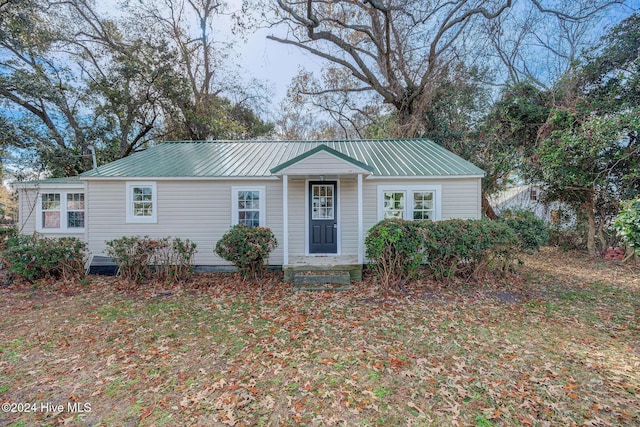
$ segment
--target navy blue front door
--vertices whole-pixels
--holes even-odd
[[[337,183],[334,181],[313,181],[309,183],[309,253],[336,254],[337,252]]]

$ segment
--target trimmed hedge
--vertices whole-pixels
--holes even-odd
[[[365,238],[366,256],[372,263],[381,285],[385,290],[394,289],[400,289],[409,281],[416,276],[418,269],[425,259],[424,247],[425,241],[425,232],[419,222],[397,219],[385,219],[372,227]]]
[[[84,266],[88,256],[87,245],[78,239],[69,237],[57,238],[46,238],[39,235],[28,236],[18,235],[6,240],[6,249],[3,255],[3,259],[7,264],[8,270],[13,274],[31,281],[46,278],[62,279],[64,280],[83,278],[85,271]]]
[[[256,279],[262,276],[266,269],[265,261],[268,257],[270,253],[278,244],[274,234],[268,227],[249,227],[243,224],[238,224],[229,229],[216,244],[214,251],[217,255],[235,265],[238,270],[245,280],[250,279]]]
[[[419,227],[424,230],[425,242],[426,265],[436,279],[449,278],[454,276],[475,277],[493,270],[503,272],[509,268],[513,252],[518,248],[519,242],[517,234],[508,226],[504,223],[486,219],[476,220],[464,220],[454,219],[436,222],[428,221],[421,221]]]
[[[381,287],[387,290],[392,288],[399,289],[418,274],[419,269],[422,265],[437,279],[450,278],[456,276],[467,277],[476,277],[491,271],[504,272],[511,267],[514,257],[523,245],[517,233],[506,222],[492,221],[487,219],[475,220],[413,221],[393,219],[386,219],[373,226],[369,231],[365,241],[367,256],[378,277]]]

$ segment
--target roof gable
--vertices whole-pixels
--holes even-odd
[[[326,172],[328,163],[332,160],[338,161],[331,172],[346,173],[371,173],[375,170],[366,164],[341,153],[323,144],[314,148],[282,163],[282,164],[270,169],[270,173],[278,175],[288,172],[305,172],[302,174],[313,174]]]

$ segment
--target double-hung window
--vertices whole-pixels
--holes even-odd
[[[126,216],[127,222],[134,223],[157,223],[157,190],[155,182],[130,182],[126,184],[127,190],[127,211]]]
[[[379,186],[378,189],[378,220],[392,218],[418,220],[436,220],[440,218],[440,198],[441,186],[419,186],[415,185],[403,186]]]
[[[383,192],[384,201],[383,212],[383,219],[394,218],[402,219],[406,217],[405,216],[406,191],[400,191],[391,190]]]
[[[83,232],[85,225],[85,196],[84,192],[74,191],[50,191],[44,190],[40,195],[38,207],[38,212],[37,230],[41,232]]]
[[[232,225],[241,224],[249,226],[265,226],[266,222],[265,209],[266,211],[265,186],[251,187],[239,187],[234,186],[232,189]]]

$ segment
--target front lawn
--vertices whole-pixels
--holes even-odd
[[[640,425],[640,269],[588,258],[584,255],[547,249],[529,258],[519,275],[492,281],[439,285],[429,281],[413,284],[406,293],[386,298],[371,289],[372,278],[346,292],[294,292],[274,274],[257,287],[239,285],[234,275],[204,275],[183,286],[145,285],[135,289],[125,287],[114,278],[92,277],[85,284],[17,284],[0,289],[0,425],[164,425],[434,425],[495,426]]]

